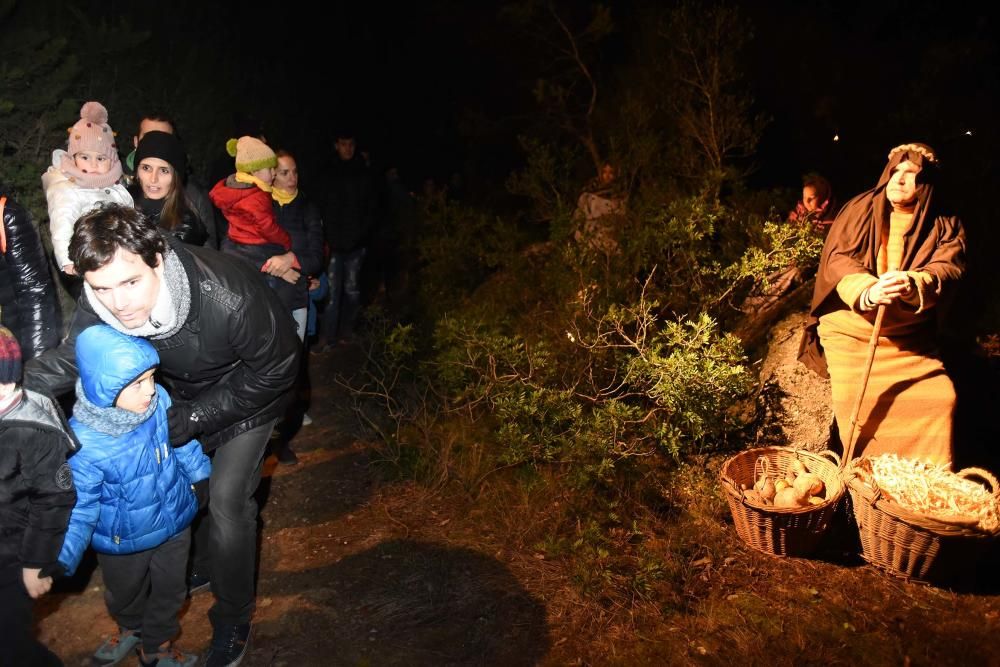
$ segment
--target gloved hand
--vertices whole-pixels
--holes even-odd
[[[207,478],[191,485],[197,499],[199,510],[205,508],[209,501],[209,479]]]
[[[193,403],[173,403],[167,412],[169,441],[172,446],[177,447],[185,445],[197,436],[202,430],[198,412]]]
[[[54,579],[64,576],[66,573],[66,568],[62,563],[54,562],[52,564],[42,567],[39,574],[39,578],[50,577]]]

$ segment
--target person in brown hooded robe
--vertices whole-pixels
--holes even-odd
[[[834,221],[821,256],[810,313],[799,360],[831,381],[834,410],[846,451],[852,408],[858,394],[878,308],[885,308],[872,369],[858,418],[854,456],[890,453],[945,465],[952,461],[952,418],[955,402],[955,390],[937,354],[936,336],[937,308],[965,271],[965,236],[959,219],[945,210],[935,192],[939,164],[935,152],[926,144],[912,143],[894,147],[877,185],[848,202]]]

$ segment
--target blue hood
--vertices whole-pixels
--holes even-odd
[[[146,371],[159,364],[159,357],[154,347],[144,339],[123,334],[107,325],[102,324],[86,328],[76,339],[75,352],[82,388],[87,399],[98,407],[107,408],[113,406],[121,390]]]

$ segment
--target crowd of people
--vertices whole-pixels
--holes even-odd
[[[137,653],[142,665],[193,665],[198,657],[173,645],[185,595],[210,586],[213,636],[204,664],[219,667],[239,664],[250,641],[254,603],[258,508],[254,498],[269,443],[283,464],[298,461],[286,435],[271,443],[277,425],[310,419],[295,401],[309,335],[316,334],[315,353],[350,342],[362,303],[361,274],[366,257],[380,248],[373,232],[379,203],[376,184],[351,132],[340,132],[315,200],[300,191],[297,159],[289,150],[275,150],[260,136],[244,135],[227,142],[233,170],[206,191],[191,178],[187,156],[172,119],[158,112],[143,118],[123,160],[104,106],[88,101],[41,179],[48,205],[55,265],[78,295],[76,309],[64,332],[43,246],[25,210],[8,197],[0,198],[0,586],[0,622],[9,632],[0,646],[0,664],[61,665],[31,633],[31,599],[48,592],[55,577],[74,573],[86,548],[94,548],[102,569],[108,610],[119,630],[95,649],[93,664],[114,665]],[[831,377],[837,421],[844,421],[859,363],[879,309],[886,310],[870,397],[862,412],[860,452],[895,451],[947,464],[950,460],[950,422],[954,391],[937,358],[931,329],[933,311],[965,269],[962,225],[933,198],[937,156],[923,143],[895,147],[877,187],[849,201],[838,214],[826,179],[808,177],[788,224],[811,224],[826,235],[803,357]],[[596,232],[599,223],[627,210],[610,164],[579,199],[581,235],[611,254],[613,239]],[[402,209],[411,199],[391,172],[384,192]],[[76,394],[69,421],[56,398]]]
[[[299,460],[288,443],[297,426],[309,421],[296,389],[304,375],[307,336],[314,335],[316,354],[351,342],[362,301],[360,272],[375,235],[381,195],[391,193],[397,206],[412,206],[408,192],[401,201],[395,187],[381,187],[360,154],[351,130],[338,133],[334,161],[322,175],[323,191],[315,200],[301,192],[295,154],[270,147],[261,135],[230,139],[231,173],[206,190],[192,177],[187,155],[172,118],[157,111],[141,119],[129,153],[122,158],[104,105],[88,101],[42,177],[57,274],[78,301],[69,324],[64,328],[46,253],[26,210],[9,196],[0,198],[0,318],[0,534],[0,619],[14,634],[0,646],[0,664],[62,664],[31,635],[30,599],[46,593],[55,577],[73,574],[87,548],[96,550],[105,582],[107,608],[120,630],[94,650],[92,663],[112,666],[137,653],[142,665],[192,665],[198,657],[174,646],[180,608],[187,594],[208,587],[216,599],[209,613],[214,632],[204,665],[238,665],[249,643],[254,602],[258,508],[254,499],[268,447],[287,465]],[[60,405],[72,405],[72,418],[65,419]]]

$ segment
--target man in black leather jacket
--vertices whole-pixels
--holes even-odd
[[[197,436],[213,457],[207,527],[200,526],[195,537],[195,572],[209,576],[216,601],[209,613],[214,632],[207,663],[211,667],[239,664],[249,640],[254,600],[257,504],[252,497],[259,482],[265,447],[297,376],[300,347],[291,315],[250,265],[210,249],[185,245],[149,226],[134,209],[111,204],[78,219],[68,253],[85,282],[68,338],[58,347],[26,365],[25,386],[43,386],[58,394],[71,388],[77,376],[73,348],[75,336],[86,327],[101,321],[127,334],[147,338],[161,355],[160,373],[175,402],[168,413],[171,444],[180,445]]]
[[[28,360],[57,345],[61,334],[61,318],[55,290],[42,244],[28,212],[9,197],[0,192],[0,199],[3,199],[0,234],[0,323],[12,331],[20,344],[23,359]]]

